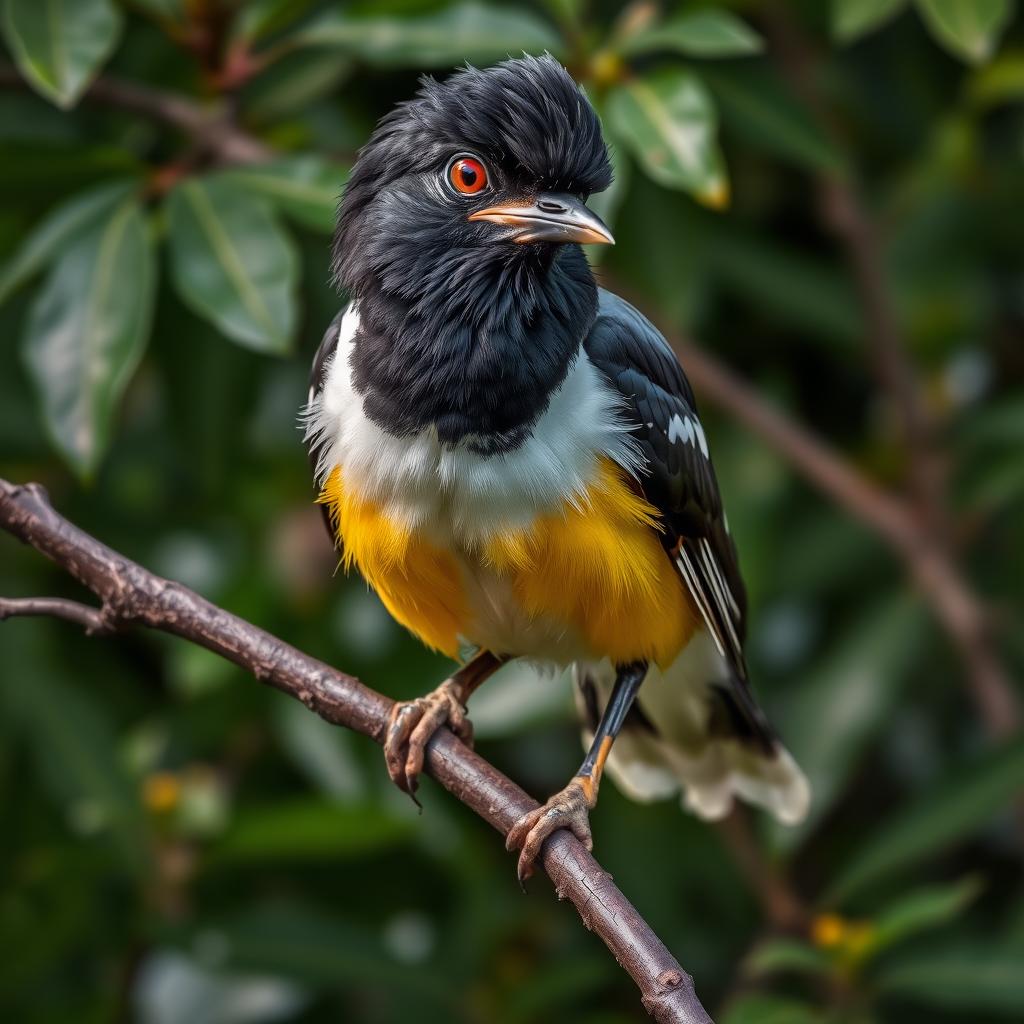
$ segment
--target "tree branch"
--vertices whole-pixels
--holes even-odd
[[[98,541],[55,512],[40,485],[16,486],[0,478],[0,527],[48,557],[94,593],[103,606],[99,609],[51,598],[4,601],[0,618],[18,614],[50,614],[108,632],[140,625],[175,635],[209,649],[251,672],[257,679],[297,699],[325,720],[351,728],[381,744],[393,702],[351,677],[307,655],[270,634],[203,599],[180,584],[158,577]],[[574,836],[563,830],[554,834],[545,845],[541,859],[559,897],[572,901],[586,927],[597,934],[638,985],[647,1012],[661,1024],[712,1024],[693,990],[691,979],[605,872]],[[519,817],[539,805],[526,793],[444,729],[428,746],[426,769],[440,784],[505,836]]]
[[[274,150],[235,124],[228,108],[206,108],[181,95],[102,75],[94,81],[83,96],[83,101],[149,117],[177,129],[195,140],[201,148],[223,163],[243,164],[264,162],[274,157]],[[31,91],[30,87],[14,66],[0,63],[0,87]]]
[[[662,324],[660,328],[676,350],[699,394],[725,409],[794,465],[813,485],[885,539],[896,555],[907,565],[923,597],[953,643],[965,667],[967,687],[990,733],[997,738],[1009,735],[1016,731],[1020,715],[1016,697],[990,642],[988,612],[941,543],[921,525],[907,501],[888,493],[862,474],[838,452],[771,405],[715,357]]]
[[[662,318],[651,317],[675,351],[698,393],[727,411],[791,463],[815,487],[880,536],[908,568],[923,597],[955,647],[964,666],[966,686],[990,734],[997,739],[1015,734],[1021,720],[1017,697],[991,642],[989,612],[962,572],[940,534],[925,529],[912,503],[879,487],[826,442],[761,397],[758,392],[702,346],[695,344]],[[631,288],[605,274],[605,284],[629,298]]]
[[[895,411],[907,457],[907,475],[911,500],[906,513],[920,539],[914,573],[959,652],[966,669],[966,681],[990,733],[999,739],[1015,732],[1020,722],[1020,707],[1012,685],[995,648],[985,607],[962,569],[954,541],[947,491],[948,465],[938,443],[937,422],[928,407],[901,327],[885,270],[883,237],[853,178],[844,173],[822,170],[813,175],[822,222],[833,234],[847,262],[860,299],[866,323],[866,344],[872,356],[879,382]],[[819,53],[783,3],[770,6],[767,24],[779,68],[840,152],[845,149],[840,128],[817,86]]]

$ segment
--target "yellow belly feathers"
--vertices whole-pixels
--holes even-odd
[[[698,624],[697,613],[658,538],[658,512],[631,489],[621,468],[604,458],[585,496],[552,513],[539,516],[527,527],[495,533],[485,542],[463,551],[447,550],[426,538],[423,532],[389,518],[381,507],[347,491],[338,468],[328,478],[321,498],[334,518],[342,543],[344,568],[357,567],[394,617],[430,646],[456,658],[460,637],[474,643],[474,612],[463,585],[462,564],[470,559],[476,572],[490,572],[505,582],[523,614],[561,625],[583,641],[589,656],[621,663],[644,658],[667,667],[688,642]],[[523,651],[497,651],[515,656]]]

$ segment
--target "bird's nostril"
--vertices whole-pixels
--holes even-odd
[[[557,201],[549,199],[542,199],[537,202],[537,208],[545,212],[556,213],[564,213],[568,209],[565,205]]]

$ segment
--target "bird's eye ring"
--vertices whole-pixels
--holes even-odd
[[[464,195],[474,195],[480,193],[488,186],[488,176],[484,164],[478,158],[468,155],[455,156],[446,169],[446,177],[449,184],[457,193]]]

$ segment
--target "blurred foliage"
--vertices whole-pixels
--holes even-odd
[[[620,239],[599,273],[688,330],[882,483],[899,485],[908,461],[891,407],[873,378],[857,290],[814,201],[815,181],[832,174],[854,183],[880,228],[885,276],[948,457],[957,536],[972,577],[1019,628],[1024,557],[1024,30],[1012,0],[654,3],[254,0],[3,0],[6,69],[0,77],[0,473],[45,482],[61,510],[112,545],[399,698],[426,691],[449,667],[401,632],[359,581],[334,578],[296,426],[310,354],[341,300],[328,287],[328,234],[347,165],[379,116],[414,91],[420,71],[550,49],[583,81],[605,120],[618,182],[595,203]],[[388,783],[375,747],[327,725],[203,651],[159,636],[91,641],[66,624],[21,620],[0,627],[0,788],[6,810],[2,858],[0,1000],[5,1019],[38,1022],[137,1020],[151,1024],[352,1021],[624,1022],[641,1016],[631,983],[542,882],[524,900],[497,837],[453,800],[427,785],[422,819]],[[594,820],[600,859],[694,976],[703,999],[723,1024],[1018,1021],[1024,1018],[1024,896],[1020,868],[1023,741],[994,746],[977,720],[954,652],[879,541],[811,490],[763,443],[711,409],[705,413],[753,601],[750,659],[763,700],[816,788],[808,824],[788,831],[750,817],[762,868],[808,906],[807,921],[781,929],[769,920],[723,834],[668,805],[633,806],[608,786]],[[566,688],[512,666],[473,700],[482,753],[539,796],[558,788],[580,757]],[[41,558],[0,538],[0,594],[77,593]],[[88,92],[96,76],[191,103],[184,117]],[[265,145],[269,157],[239,164],[222,137],[240,127]],[[1005,630],[1010,674],[1024,676],[1024,630]],[[802,40],[814,99],[794,84],[793,39]]]

